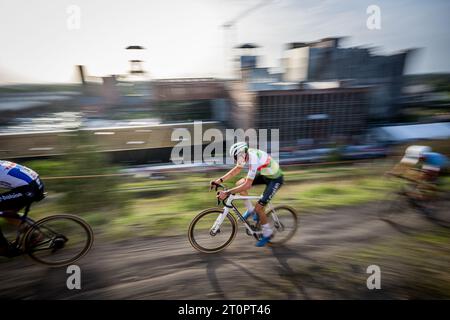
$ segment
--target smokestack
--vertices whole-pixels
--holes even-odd
[[[78,71],[80,78],[82,84],[85,85],[86,83],[84,67],[83,65],[77,65]]]

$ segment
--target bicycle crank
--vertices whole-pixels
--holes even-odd
[[[251,230],[252,228],[253,233],[247,229],[246,230],[246,234],[249,236],[253,236],[257,241],[261,240],[262,234],[261,228],[258,226],[250,225]]]
[[[68,240],[65,236],[61,235],[62,236],[57,236],[52,242],[52,253],[54,253],[58,250],[64,248],[65,244]]]

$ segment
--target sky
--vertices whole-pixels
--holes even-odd
[[[415,0],[322,0],[267,0],[267,4],[255,10],[236,22],[233,28],[226,33],[222,25],[263,0],[43,0],[39,1],[19,0],[0,0],[0,83],[53,83],[77,81],[75,65],[82,64],[86,66],[89,75],[102,76],[126,73],[129,68],[128,59],[141,59],[145,61],[145,68],[150,78],[193,77],[222,77],[228,73],[232,55],[231,46],[249,42],[258,44],[262,67],[278,68],[286,43],[310,41],[332,36],[348,36],[342,46],[374,46],[379,54],[387,54],[410,48],[422,48],[412,56],[405,73],[450,72],[450,20],[446,17],[450,11],[450,1],[444,0],[419,1]],[[369,16],[366,11],[369,5],[377,5],[381,10],[380,30],[369,30],[365,24]],[[147,49],[134,54],[124,49],[130,45],[141,45]],[[74,7],[79,9],[79,28],[73,28]]]

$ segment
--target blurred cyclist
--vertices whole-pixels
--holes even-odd
[[[32,202],[42,200],[44,197],[44,186],[36,172],[28,168],[9,161],[0,161],[0,189],[5,189],[9,191],[0,194],[0,212],[1,216],[8,219],[9,218],[18,217],[17,213],[21,209]],[[8,242],[0,229],[0,255],[7,256],[14,256],[16,252],[15,247]],[[17,224],[19,224],[21,220],[11,219],[10,222]]]
[[[438,178],[448,170],[449,166],[449,161],[447,157],[437,152],[432,152],[431,148],[427,146],[422,146],[414,145],[407,148],[403,157],[400,161],[400,163],[390,172],[397,176],[406,178],[417,182],[419,188],[423,190],[435,190],[435,185],[439,182]]]
[[[230,149],[230,156],[234,159],[236,166],[220,178],[211,182],[211,184],[216,183],[218,184],[230,179],[240,173],[244,166],[248,165],[248,173],[246,178],[243,178],[236,182],[236,187],[225,191],[220,191],[217,197],[221,200],[226,199],[229,195],[238,193],[244,196],[248,195],[248,191],[253,185],[265,183],[266,187],[261,197],[254,208],[250,200],[245,200],[245,205],[247,209],[244,215],[245,220],[252,214],[255,221],[259,220],[262,226],[263,237],[255,245],[259,247],[265,246],[272,236],[273,231],[268,222],[264,209],[265,205],[272,199],[275,194],[284,183],[283,174],[278,163],[269,155],[265,152],[261,150],[249,148],[246,142],[239,142],[232,145]]]

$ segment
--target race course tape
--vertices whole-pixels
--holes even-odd
[[[57,176],[41,177],[42,180],[47,180],[82,179],[119,176],[129,176],[136,175],[136,173],[121,173],[99,174],[87,175],[65,176]],[[332,162],[312,163],[308,163],[290,164],[280,165],[283,167],[294,167],[292,166],[303,167],[323,166],[332,165],[345,164],[352,165],[350,164],[362,163],[373,164],[373,161],[363,160],[358,160],[354,161],[338,161]],[[180,172],[180,169],[170,169],[158,171],[152,171],[150,168],[146,173],[159,172],[167,173],[176,172]],[[218,167],[217,170],[224,169]]]

